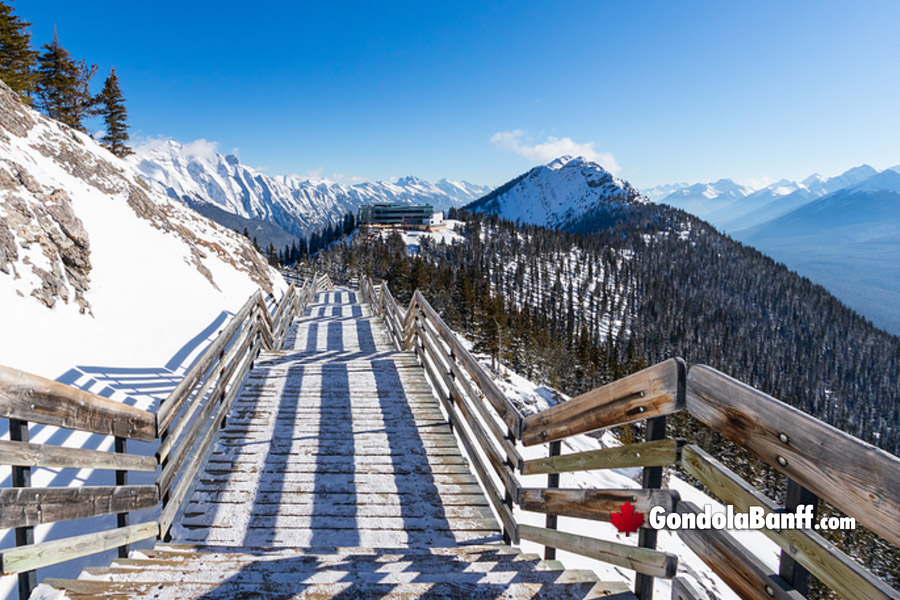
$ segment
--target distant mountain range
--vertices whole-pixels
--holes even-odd
[[[377,202],[420,203],[432,204],[438,211],[464,204],[489,193],[490,187],[444,179],[431,183],[409,175],[394,182],[372,181],[349,185],[294,176],[270,176],[240,163],[236,156],[196,150],[192,144],[185,145],[171,140],[156,140],[139,147],[130,159],[146,180],[169,196],[181,201],[221,224],[240,231],[244,227],[259,240],[261,246],[271,243],[280,248],[297,237],[306,235],[340,220],[346,212],[354,212],[361,205]]]
[[[895,334],[900,334],[900,197],[900,168],[896,167],[881,172],[868,165],[862,165],[830,178],[814,174],[800,182],[783,180],[756,191],[727,179],[705,184],[677,184],[649,189],[645,192],[657,202],[680,208],[706,220],[738,240],[751,245],[826,288],[851,307],[881,327]]]

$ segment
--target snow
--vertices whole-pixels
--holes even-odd
[[[152,139],[138,147],[134,156],[129,159],[146,180],[171,197],[191,203],[206,203],[248,219],[259,219],[275,223],[291,234],[302,236],[342,219],[347,212],[355,212],[359,206],[378,202],[422,204],[430,204],[439,210],[468,203],[488,193],[491,187],[443,179],[433,184],[410,175],[394,181],[367,181],[351,185],[293,175],[269,176],[251,167],[241,164],[235,156],[218,154],[214,145],[202,140],[188,144],[181,144],[172,140]]]
[[[677,533],[661,530],[658,535],[657,550],[674,554],[679,558],[678,575],[690,578],[713,598],[735,600],[739,598],[708,566],[683,543]],[[506,396],[512,400],[526,416],[546,409],[569,398],[555,390],[535,383],[502,367],[499,375],[492,373],[488,357],[478,356],[484,371],[488,372]],[[640,488],[640,468],[624,468],[560,474],[561,488],[627,489]],[[637,544],[637,536],[618,533],[613,524],[559,516],[557,529],[626,544]],[[626,569],[563,551],[557,551],[557,558],[569,569],[592,569],[602,581],[621,581],[633,586],[634,573]],[[775,573],[778,569],[780,548],[759,531],[726,531],[747,548]],[[622,445],[608,429],[591,435],[576,435],[562,441],[562,454],[566,454]],[[724,505],[676,476],[669,474],[664,485],[678,493],[683,501],[689,501],[701,507],[709,505],[714,513],[725,512]],[[521,510],[517,506],[514,512],[517,522],[539,527],[545,527],[545,515]],[[526,447],[520,444],[516,448],[526,460],[546,457],[545,445]],[[654,598],[667,598],[671,597],[671,580],[656,578],[654,586]],[[522,487],[546,487],[546,477],[542,475],[518,476]],[[521,551],[543,555],[543,545],[521,540]]]
[[[464,241],[464,236],[458,231],[464,228],[464,222],[450,219],[446,219],[442,222],[447,226],[431,231],[409,230],[398,230],[406,246],[409,253],[418,254],[422,239],[426,239],[433,244],[451,244]],[[395,230],[389,229],[379,231],[383,237],[390,235]]]
[[[195,357],[207,346],[230,315],[237,310],[259,286],[250,276],[250,265],[242,254],[250,247],[244,239],[202,217],[163,194],[148,192],[149,198],[172,227],[168,229],[138,215],[127,201],[140,178],[132,165],[113,156],[88,136],[75,132],[32,111],[26,112],[35,123],[23,138],[12,131],[0,130],[0,169],[9,170],[15,162],[45,191],[64,190],[89,236],[91,269],[85,298],[90,304],[90,312],[81,313],[69,289],[69,302],[58,299],[50,309],[29,294],[39,283],[26,259],[41,267],[51,264],[38,243],[15,239],[19,257],[10,264],[10,274],[0,272],[0,315],[4,315],[0,364],[63,382],[144,409],[152,409],[173,389]],[[112,438],[33,424],[29,429],[31,441],[59,446],[109,450]],[[69,469],[33,469],[33,486],[113,485],[113,472]],[[36,543],[115,527],[114,515],[35,527]],[[116,556],[114,551],[39,570],[38,579],[49,576],[75,577],[84,565],[107,563]],[[0,192],[0,220],[13,202],[41,202],[32,191],[14,183]],[[153,456],[155,444],[128,441],[128,452]],[[0,579],[0,598],[12,598],[16,577]],[[267,275],[279,297],[287,287],[279,273],[270,269]],[[153,484],[156,473],[130,473],[131,484]],[[14,546],[13,532],[5,530],[0,549]],[[132,522],[153,519],[153,515],[145,511],[133,513]],[[10,468],[1,469],[4,487],[10,486]],[[65,157],[78,156],[77,168],[65,163]],[[209,271],[212,282],[199,270],[195,260]],[[8,427],[4,421],[0,436],[8,440]],[[46,157],[37,147],[51,148],[54,153]]]
[[[568,221],[581,215],[602,202],[645,203],[650,202],[628,183],[615,177],[598,164],[579,157],[563,156],[543,166],[536,167],[527,173],[524,178],[502,194],[488,202],[475,204],[474,209],[496,215],[508,220],[557,228]]]

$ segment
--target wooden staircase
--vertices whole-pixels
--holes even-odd
[[[172,532],[177,544],[158,544],[153,551],[137,552],[104,568],[87,568],[77,580],[45,579],[39,591],[63,590],[69,598],[498,598],[559,598],[634,597],[625,585],[600,583],[591,571],[565,571],[560,563],[522,554],[502,544],[499,525],[450,428],[414,354],[395,350],[383,321],[357,300],[356,291],[338,289],[320,293],[306,308],[304,317],[288,329],[282,349],[262,352],[234,401],[187,506]]]
[[[36,592],[63,589],[70,600],[115,599],[180,600],[190,598],[213,600],[262,598],[293,599],[379,599],[440,598],[473,600],[507,598],[511,599],[584,600],[594,598],[630,599],[634,597],[626,585],[600,583],[592,571],[566,570],[556,561],[543,561],[536,555],[522,554],[505,545],[380,549],[354,547],[325,550],[286,548],[246,548],[160,544],[152,551],[132,552],[132,558],[115,560],[109,567],[85,569],[78,580],[45,579]]]

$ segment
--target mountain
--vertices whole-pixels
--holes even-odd
[[[423,243],[403,262],[404,241],[398,237],[356,239],[350,247],[338,245],[319,257],[319,265],[353,263],[387,281],[401,304],[419,287],[450,325],[470,336],[477,352],[503,356],[509,368],[575,395],[645,366],[679,355],[692,364],[708,364],[858,437],[897,454],[900,450],[900,390],[894,383],[900,375],[900,338],[879,329],[822,287],[682,210],[645,201],[620,201],[624,182],[612,199],[598,187],[589,200],[580,193],[574,194],[587,209],[579,215],[564,209],[565,218],[545,218],[561,228],[543,226],[534,219],[552,203],[545,193],[572,208],[559,190],[585,190],[574,180],[579,176],[589,181],[604,174],[597,167],[564,161],[529,171],[451,217],[462,221],[455,238],[444,244]]]
[[[799,182],[784,179],[756,190],[737,184],[729,179],[721,179],[713,183],[675,184],[654,187],[643,192],[655,202],[665,204],[684,210],[709,222],[724,231],[730,232],[748,228],[783,215],[811,201],[844,188],[857,184],[879,172],[866,164],[850,169],[840,175],[828,178],[816,173]]]
[[[610,214],[628,210],[631,206],[650,203],[648,199],[628,183],[615,177],[598,164],[580,157],[562,156],[547,164],[536,167],[465,207],[469,210],[497,216],[511,221],[557,228],[572,226],[580,219],[598,212]]]
[[[677,188],[672,190],[663,197],[653,201],[676,207],[702,218],[724,207],[729,206],[745,198],[753,193],[753,189],[737,184],[729,179],[721,179],[715,182],[690,185],[684,184]]]
[[[833,192],[779,217],[745,230],[734,232],[734,237],[759,249],[823,285],[850,306],[890,332],[900,335],[900,263],[897,259],[900,255],[900,172],[886,169],[856,184]]]
[[[866,164],[850,169],[840,175],[828,178],[815,173],[798,184],[793,184],[794,190],[786,194],[780,194],[775,190],[761,190],[753,200],[752,204],[741,207],[741,213],[735,216],[710,215],[723,230],[730,232],[748,228],[778,217],[823,196],[862,182],[878,173],[878,171]],[[782,186],[781,190],[791,189]]]
[[[115,366],[162,366],[186,340],[226,311],[238,309],[257,288],[276,293],[286,285],[246,240],[149,187],[130,163],[118,159],[86,135],[45,117],[24,105],[10,89],[0,83],[0,314],[5,315],[0,363],[53,378],[76,364]]]
[[[271,243],[280,249],[293,237],[305,236],[330,224],[336,223],[348,212],[355,212],[359,206],[378,202],[392,202],[414,204],[432,204],[438,211],[465,204],[489,192],[489,187],[443,179],[433,184],[412,176],[403,177],[394,182],[379,181],[345,185],[325,180],[313,180],[296,176],[270,176],[241,163],[236,156],[216,153],[212,145],[201,141],[185,145],[169,140],[155,140],[138,147],[131,161],[151,185],[226,226],[242,231],[243,226],[256,233],[262,246]]]

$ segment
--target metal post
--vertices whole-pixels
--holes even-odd
[[[510,489],[504,489],[504,503],[509,509],[511,515],[513,511],[513,498]],[[511,545],[512,541],[512,538],[509,532],[504,525],[503,533],[502,531],[504,544]],[[515,435],[511,429],[507,427],[507,433],[506,437],[514,446],[516,442]],[[508,456],[506,457],[505,464],[512,471],[515,467]]]
[[[663,440],[666,436],[666,416],[661,416],[646,420],[646,442]],[[636,574],[635,583],[635,595],[641,600],[652,600],[654,577],[642,574]],[[659,489],[662,485],[663,466],[656,467],[643,467],[642,487],[646,489]],[[657,541],[657,530],[646,528],[640,528],[638,546],[655,550]]]
[[[555,457],[561,455],[561,441],[555,441],[549,443],[549,457]],[[559,488],[560,475],[557,473],[549,473],[547,488]],[[545,525],[547,529],[557,529],[557,523],[558,519],[557,515],[547,514],[545,520]],[[544,556],[544,560],[552,560],[556,558],[556,548],[545,545]]]
[[[123,486],[128,484],[128,480],[127,471],[123,470],[115,470],[115,482],[116,486]],[[126,439],[121,437],[115,437],[114,448],[115,453],[126,453]],[[118,528],[125,527],[129,525],[129,513],[125,512],[116,514]],[[129,550],[128,544],[118,547],[118,554],[119,558],[127,558]]]
[[[32,570],[18,574],[18,595],[21,600],[27,600],[36,586],[36,571]],[[16,419],[9,419],[10,441],[29,442],[28,422]],[[30,487],[31,481],[31,467],[12,466],[12,487]],[[15,528],[15,541],[17,547],[34,544],[34,533],[32,525]]]
[[[810,572],[798,563],[786,552],[782,549],[779,568],[779,575],[790,585],[804,596],[809,595],[810,579]],[[806,505],[813,505],[813,519],[818,515],[818,497],[812,492],[790,478],[787,478],[787,490],[785,502],[785,512],[791,513],[796,511],[799,506]]]

